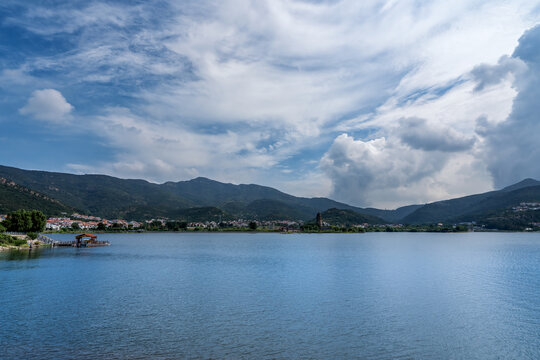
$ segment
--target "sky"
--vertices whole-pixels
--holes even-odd
[[[522,0],[461,1],[252,0],[90,1],[33,1],[1,0],[0,11],[0,164],[21,168],[74,173],[95,173],[160,182],[186,180],[201,176],[225,182],[262,184],[299,196],[325,196],[354,205],[387,208],[424,203],[501,188],[529,177],[540,178],[540,1]]]

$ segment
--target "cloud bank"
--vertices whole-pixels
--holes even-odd
[[[502,76],[490,74],[512,73],[514,77],[514,85],[518,93],[513,102],[512,111],[506,120],[495,124],[490,123],[489,119],[483,119],[480,123],[481,127],[479,131],[485,142],[483,156],[493,177],[495,186],[502,187],[529,177],[540,179],[540,174],[540,113],[540,25],[524,32],[511,58],[506,58],[490,68],[486,76],[485,65],[475,68],[474,74],[480,89],[486,84],[496,84]],[[513,64],[509,68],[508,64]]]
[[[391,207],[416,202],[425,202],[492,189],[520,176],[537,176],[528,154],[538,154],[532,134],[537,125],[528,115],[532,111],[537,65],[533,30],[521,35],[540,20],[536,5],[528,1],[427,1],[268,1],[163,1],[150,3],[111,1],[29,4],[8,0],[0,8],[3,28],[13,41],[4,45],[11,57],[1,64],[0,90],[16,115],[43,120],[41,131],[69,131],[95,137],[94,145],[108,156],[94,156],[90,149],[83,161],[66,161],[63,170],[105,173],[122,177],[143,178],[158,182],[204,176],[237,183],[260,183],[305,196],[330,196],[353,204]],[[59,164],[64,149],[58,149]],[[10,122],[10,113],[1,122]]]
[[[400,203],[405,205],[410,200],[419,202],[456,196],[456,189],[467,187],[481,189],[482,185],[492,180],[494,187],[501,188],[529,177],[540,178],[540,145],[539,141],[540,123],[538,116],[540,112],[539,94],[540,82],[540,25],[525,32],[519,39],[519,43],[512,55],[501,56],[496,64],[478,64],[470,72],[470,78],[438,98],[426,100],[422,98],[404,106],[396,106],[394,102],[382,107],[379,124],[388,117],[395,119],[394,126],[390,123],[379,131],[379,137],[365,141],[345,135],[339,135],[321,161],[321,168],[332,180],[334,197],[363,205]],[[489,103],[489,95],[497,92],[510,107],[504,111],[499,111],[500,107],[477,109],[472,108],[467,111],[469,117],[464,119],[453,119],[433,111],[425,112],[424,108],[431,110],[434,103],[443,103],[448,109],[448,101],[444,100],[455,96],[459,101],[449,109],[468,106],[463,96]],[[405,109],[410,114],[432,114],[432,119],[415,117],[395,118]],[[514,96],[507,92],[504,88],[513,90]]]

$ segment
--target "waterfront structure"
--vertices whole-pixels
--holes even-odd
[[[110,245],[110,243],[105,241],[97,241],[97,235],[92,234],[88,233],[84,233],[79,235],[78,235],[74,238],[76,239],[73,245],[75,247],[86,247],[105,246]]]
[[[318,226],[320,230],[323,226],[322,216],[320,212],[318,212],[316,216],[316,220],[317,226]]]

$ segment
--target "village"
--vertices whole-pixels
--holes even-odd
[[[323,220],[318,213],[315,222],[305,222],[301,220],[266,220],[244,219],[224,220],[220,219],[216,221],[210,220],[191,222],[166,218],[155,218],[142,221],[119,219],[109,219],[77,213],[69,214],[65,213],[60,217],[51,217],[46,220],[44,231],[49,233],[60,232],[73,232],[90,231],[94,232],[159,231],[261,231],[293,233],[298,232],[374,232],[384,231],[389,232],[417,231],[440,232],[473,231],[496,231],[496,229],[488,229],[483,225],[479,226],[474,222],[460,222],[459,224],[449,225],[440,222],[435,224],[414,225],[394,224],[390,223],[378,224],[360,223],[356,224],[331,224]],[[536,210],[540,208],[540,203],[523,203],[512,208],[513,212],[520,212],[530,210]],[[529,222],[524,231],[533,231],[540,227],[540,222]],[[6,219],[8,215],[0,214],[0,223]]]
[[[412,229],[401,224],[370,224],[366,223],[356,224],[351,224],[345,227],[341,226],[333,226],[322,219],[319,212],[315,223],[306,223],[301,220],[252,220],[244,219],[190,222],[174,220],[166,218],[156,218],[143,221],[130,221],[122,219],[109,219],[76,213],[66,214],[62,217],[51,217],[46,220],[45,232],[68,232],[91,231],[105,232],[114,231],[216,231],[224,230],[235,231],[253,230],[264,231],[275,231],[291,233],[298,232],[336,232],[351,231],[355,232],[376,231],[409,231]],[[446,227],[441,223],[437,223],[432,230],[438,231]],[[0,223],[8,216],[0,214]],[[413,231],[423,228],[414,226]]]
[[[184,222],[175,221],[165,218],[150,219],[143,221],[130,221],[122,219],[107,219],[99,217],[74,213],[70,215],[62,217],[52,217],[47,220],[45,230],[51,231],[74,230],[142,230],[150,228],[155,229],[173,227],[189,230],[201,229],[234,228],[248,228],[254,224],[259,228],[265,228],[269,230],[280,230],[284,229],[289,230],[299,229],[303,222],[299,221],[282,220],[268,221],[261,221],[240,219],[224,221]],[[4,220],[7,215],[0,215],[0,221]]]
[[[331,230],[331,225],[319,218],[316,224],[306,224],[301,220],[263,220],[243,219],[189,222],[174,220],[166,218],[155,218],[143,221],[130,221],[123,219],[109,219],[77,213],[72,213],[71,215],[65,214],[61,217],[51,217],[46,220],[45,231],[49,232],[108,231],[180,231],[184,230],[199,231],[211,231],[223,229],[236,230],[248,230],[294,232],[309,230],[315,230],[314,226],[318,226],[317,230],[323,229],[326,230]],[[404,226],[401,224],[379,224],[374,227],[385,228],[390,227],[397,230]],[[370,224],[365,223],[352,226],[360,230],[368,228]],[[6,219],[8,215],[0,214],[0,222]]]
[[[521,202],[519,206],[515,206],[511,209],[515,212],[531,211],[540,210],[540,202]]]

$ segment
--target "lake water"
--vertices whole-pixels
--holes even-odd
[[[417,233],[321,234],[246,234],[165,233],[161,234],[103,234],[98,238],[111,241],[111,247],[82,249],[62,248],[0,253],[0,359],[76,359],[278,358],[461,359],[540,359],[540,234],[504,233],[429,234]],[[58,239],[71,239],[74,235],[53,235]]]

